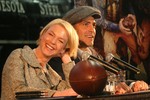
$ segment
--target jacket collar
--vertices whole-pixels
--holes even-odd
[[[33,51],[30,47],[26,45],[26,46],[23,47],[22,52],[22,58],[30,65],[34,67],[40,67],[41,69],[41,67]]]
[[[46,83],[49,88],[50,86],[51,83],[49,83],[45,76],[45,74],[41,71],[43,70],[39,70],[42,68],[37,59],[32,49],[28,46],[24,46],[22,50],[22,58],[32,67],[38,67],[38,69],[35,69],[38,76],[38,77]]]

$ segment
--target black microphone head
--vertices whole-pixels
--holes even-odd
[[[105,57],[106,62],[109,62],[113,59],[114,55],[112,53],[108,53]]]

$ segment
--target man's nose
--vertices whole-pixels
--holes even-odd
[[[95,34],[95,27],[92,25],[89,26],[89,31],[93,34]]]
[[[89,29],[91,32],[95,32],[95,28],[92,24],[91,26],[90,24]]]

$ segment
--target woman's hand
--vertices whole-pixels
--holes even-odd
[[[71,62],[72,61],[68,53],[69,52],[63,52],[65,53],[61,54],[61,58],[64,64],[67,63]]]
[[[69,89],[68,89],[61,91],[56,91],[54,95],[53,96],[53,97],[62,96],[78,96],[78,94],[71,88]]]

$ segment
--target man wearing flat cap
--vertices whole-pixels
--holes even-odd
[[[95,8],[88,6],[81,6],[76,8],[75,8],[71,10],[67,13],[66,14],[63,18],[65,20],[69,22],[73,25],[77,32],[79,37],[80,43],[80,44],[79,48],[85,50],[91,54],[92,54],[93,51],[90,50],[89,47],[91,48],[93,46],[96,33],[95,27],[96,29],[96,24],[95,19],[100,18],[101,16],[101,14],[99,10]]]
[[[79,38],[80,45],[79,46],[80,49],[89,53],[90,54],[100,58],[100,54],[99,56],[98,54],[93,48],[94,41],[96,33],[96,23],[95,19],[100,18],[101,16],[101,14],[99,10],[95,8],[88,6],[82,6],[72,9],[64,15],[63,19],[71,23],[74,27],[78,34]],[[51,60],[50,63],[51,66],[56,66],[52,69],[54,69],[59,73],[60,73],[61,76],[64,77],[60,70],[61,67],[62,69],[61,64],[62,63],[61,60],[59,58],[55,58]],[[76,63],[82,59],[83,58],[79,57],[75,60]],[[62,64],[64,65],[62,66],[68,66],[66,65]]]
[[[75,8],[71,10],[67,13],[65,15],[63,18],[65,20],[69,22],[73,25],[81,21],[86,18],[91,16],[91,17],[95,18],[94,19],[102,17],[101,16],[101,14],[99,10],[95,8],[88,6],[81,6],[76,8]]]

